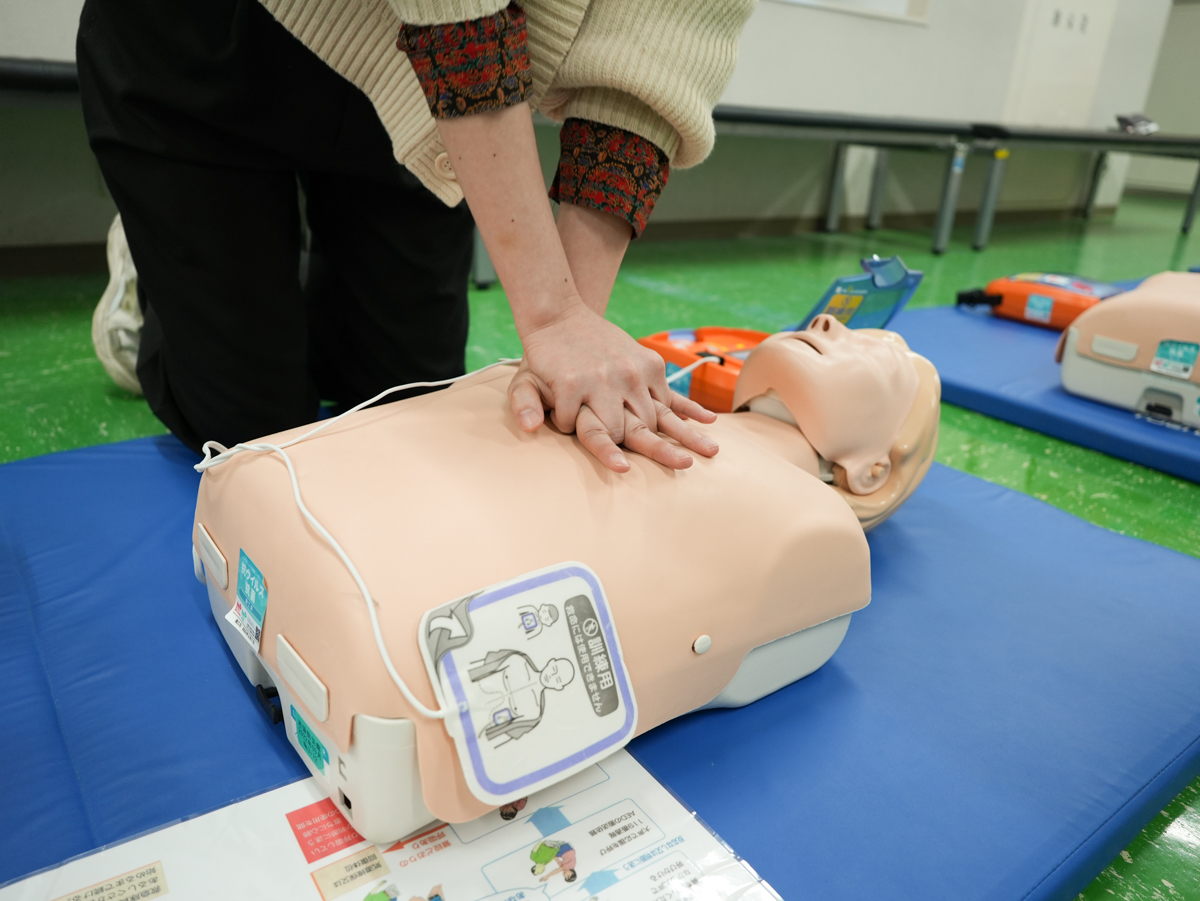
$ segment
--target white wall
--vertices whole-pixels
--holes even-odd
[[[0,0],[0,57],[34,58],[61,61],[75,61],[75,36],[84,0]]]
[[[1019,124],[1086,128],[1104,64],[1118,4],[1117,0],[1030,0],[1026,3],[1003,114],[1004,121]]]
[[[926,24],[869,18],[836,11],[762,0],[742,35],[738,67],[721,101],[731,104],[919,118],[997,120],[1001,114],[1022,20],[1024,0],[931,0]]]
[[[1144,111],[1161,49],[1169,35],[1167,24],[1174,12],[1170,0],[1121,0],[1116,9],[1112,31],[1087,124],[1090,128],[1105,129],[1114,127],[1116,114]]]
[[[1049,87],[1037,81],[1056,78],[1054,67],[1023,71],[1032,41],[1055,9],[1087,9],[1114,37],[1059,49],[1058,68],[1070,69],[1084,55],[1091,60],[1091,85],[1075,92],[1065,112],[1053,107],[1047,115],[1072,117],[1091,127],[1108,127],[1115,113],[1144,108],[1168,125],[1167,101],[1146,99],[1167,14],[1172,14],[1171,46],[1154,84],[1169,78],[1161,72],[1187,69],[1190,85],[1200,85],[1200,54],[1179,49],[1200,46],[1200,5],[1170,7],[1170,0],[927,0],[924,23],[876,18],[774,0],[761,0],[742,36],[740,62],[722,103],[894,116],[991,121],[1039,116],[1017,102]],[[77,110],[16,110],[0,108],[0,246],[102,241],[111,207],[86,146]],[[710,160],[694,170],[676,170],[655,214],[654,222],[813,220],[822,213],[832,146],[821,142],[722,135]],[[1000,211],[1064,211],[1082,202],[1089,156],[1017,148],[1009,163]],[[0,55],[71,60],[80,0],[0,0]],[[896,152],[884,207],[888,213],[930,214],[936,207],[946,160],[938,154]],[[864,214],[872,153],[855,151],[848,160],[847,217]],[[969,161],[959,208],[969,211],[978,205],[985,163],[974,157]],[[1112,206],[1119,200],[1125,163],[1114,156],[1099,205]],[[1200,132],[1200,91],[1175,91],[1173,103],[1190,108],[1196,124],[1178,128]],[[558,140],[548,129],[538,129],[546,169],[553,169]],[[1196,24],[1185,35],[1181,15]]]
[[[116,210],[88,144],[80,110],[77,106],[41,107],[0,107],[0,246],[25,246],[102,243]]]
[[[771,0],[762,0],[743,34],[738,67],[721,101],[730,104],[906,117],[1101,128],[1114,126],[1115,114],[1144,106],[1171,0],[929,0],[925,24],[865,17]],[[701,216],[701,197],[714,198],[708,218],[784,215],[819,216],[830,147],[761,137],[753,148],[749,139],[721,137],[711,161],[693,172],[676,172],[655,216],[659,222]],[[1083,203],[1092,156],[1017,147],[1010,161],[999,205],[1001,211],[1063,210]],[[934,153],[894,153],[884,209],[891,213],[931,213],[937,206],[946,161]],[[870,157],[848,168],[847,215],[864,214]],[[1101,209],[1119,203],[1127,160],[1113,155],[1097,201]],[[969,160],[959,209],[974,209],[981,198],[984,160]]]
[[[1200,2],[1177,2],[1171,9],[1168,26],[1143,112],[1158,123],[1165,133],[1200,135]],[[1185,193],[1190,192],[1197,173],[1197,162],[1140,157],[1130,163],[1127,184],[1131,187]],[[1135,104],[1125,107],[1132,112],[1139,109]]]
[[[907,117],[1090,127],[1111,127],[1113,114],[1144,102],[1171,0],[929,0],[925,23],[864,17],[772,0],[762,0],[743,34],[738,67],[722,100],[730,104]]]

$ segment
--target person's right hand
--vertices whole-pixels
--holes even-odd
[[[621,473],[630,467],[618,444],[649,455],[676,469],[690,465],[692,459],[657,435],[661,431],[695,453],[711,456],[717,452],[716,444],[680,421],[688,417],[707,424],[716,418],[697,404],[669,390],[663,360],[602,316],[629,234],[629,226],[609,215],[569,209],[564,222],[574,262],[583,277],[592,307],[582,298],[547,198],[528,104],[522,103],[505,109],[438,120],[438,130],[447,148],[447,160],[465,196],[505,291],[525,351],[523,371],[509,388],[513,411],[528,432],[542,425],[545,410],[552,411],[554,425],[566,434],[576,430],[582,410],[587,409],[581,441],[606,467]],[[664,407],[676,415],[661,414]]]

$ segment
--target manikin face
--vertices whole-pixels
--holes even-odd
[[[562,658],[556,658],[549,661],[541,672],[540,679],[542,685],[547,689],[560,690],[574,678],[574,665],[569,661]]]
[[[738,383],[738,392],[751,391],[746,399],[772,388],[798,423],[798,427],[819,454],[844,468],[849,489],[856,494],[869,494],[886,482],[890,469],[890,449],[916,397],[919,379],[904,347],[877,330],[851,331],[832,316],[820,315],[803,331],[772,336],[748,359]]]

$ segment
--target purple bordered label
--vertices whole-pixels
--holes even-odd
[[[501,806],[561,780],[624,746],[636,732],[637,710],[612,615],[597,575],[582,563],[566,562],[513,579],[428,611],[421,620],[418,643],[441,707],[448,711],[444,725],[454,741],[468,786],[481,801]]]

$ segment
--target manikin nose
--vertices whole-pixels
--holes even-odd
[[[845,328],[836,318],[829,314],[820,314],[812,320],[807,330],[821,333],[825,337],[831,339],[835,339],[840,336],[839,332]],[[841,325],[841,329],[837,328]]]

